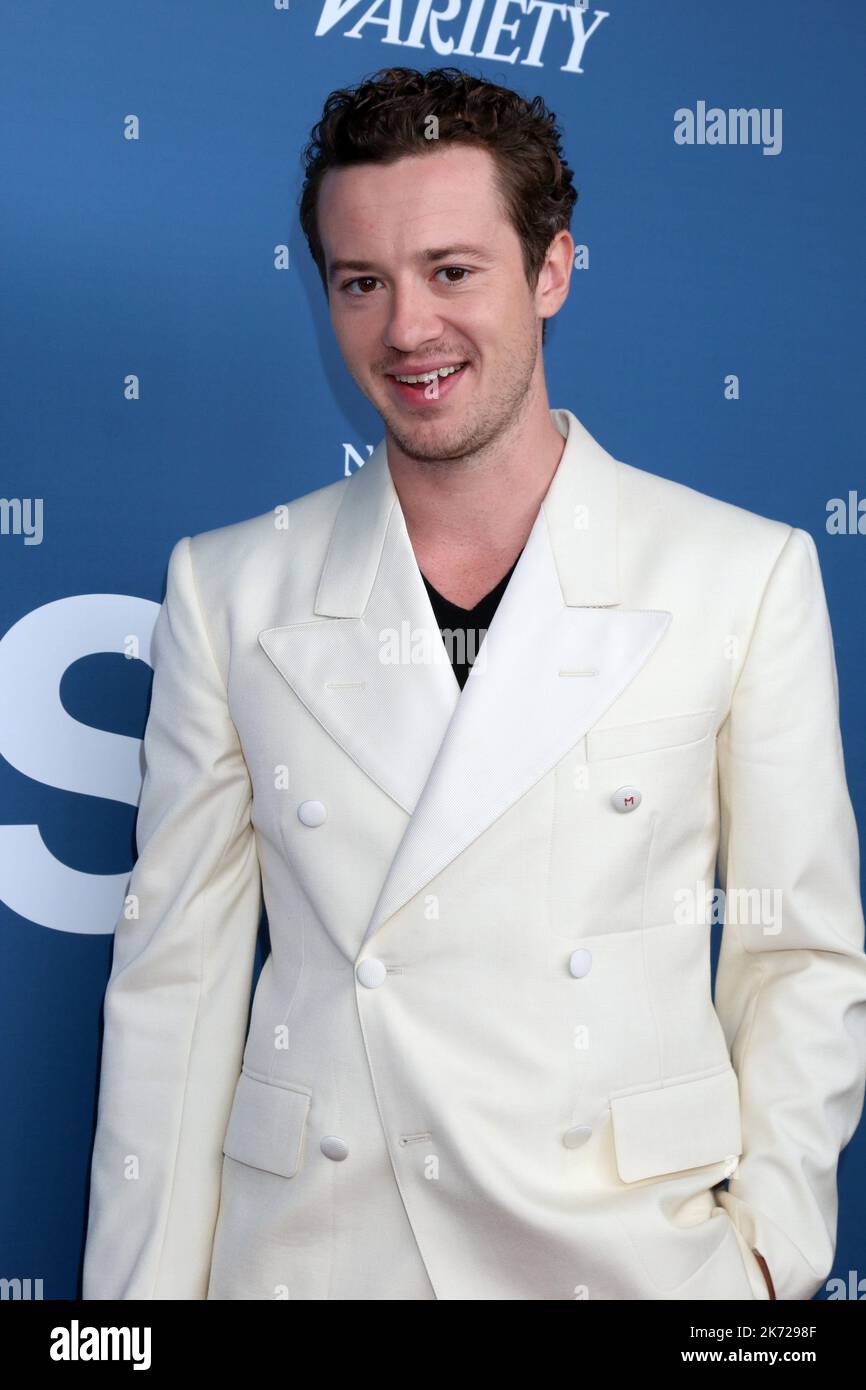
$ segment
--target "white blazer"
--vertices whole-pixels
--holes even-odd
[[[837,1230],[837,1160],[860,1119],[866,1078],[866,981],[857,833],[844,772],[833,643],[815,545],[809,534],[615,460],[563,408],[550,414],[568,442],[463,693],[445,654],[381,445],[361,470],[271,513],[176,542],[153,641],[155,671],[130,899],[118,925],[109,985],[83,1290],[85,1299],[517,1300],[769,1299],[756,1248],[767,1261],[778,1299],[809,1299],[830,1272]],[[716,857],[727,913],[713,1001],[709,962]],[[272,939],[247,1028],[250,982],[263,894]]]

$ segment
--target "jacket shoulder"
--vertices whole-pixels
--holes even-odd
[[[289,502],[277,504],[268,511],[243,520],[194,534],[190,538],[192,559],[197,578],[204,589],[213,596],[228,592],[242,580],[270,568],[278,555],[282,558],[288,536],[299,556],[312,560],[317,549],[324,551],[348,478],[342,478],[306,493]]]
[[[740,592],[754,596],[762,594],[784,549],[795,532],[814,554],[813,538],[790,523],[748,509],[673,480],[617,460],[619,511],[632,545],[633,574],[653,572],[653,552],[663,551],[672,572],[683,582],[689,574],[696,592]]]
[[[649,472],[619,460],[620,500],[629,515],[661,514],[661,519],[680,527],[686,523],[689,529],[684,533],[703,543],[715,536],[727,544],[732,536],[759,545],[781,548],[792,530],[791,524],[740,506],[673,479]]]

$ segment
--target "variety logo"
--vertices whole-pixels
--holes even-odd
[[[581,63],[589,40],[610,13],[595,9],[590,16],[588,0],[446,0],[443,8],[433,9],[433,0],[339,0],[324,0],[315,34],[319,38],[351,20],[351,25],[341,31],[344,38],[379,37],[382,43],[415,50],[426,49],[446,59],[477,58],[543,68],[548,57],[565,73],[583,74]]]

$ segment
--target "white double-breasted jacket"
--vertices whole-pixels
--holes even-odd
[[[812,1297],[832,1267],[837,1213],[836,1164],[864,1105],[866,985],[857,834],[843,764],[833,643],[815,545],[809,534],[612,459],[568,410],[552,411],[565,451],[462,694],[445,653],[388,469],[384,441],[362,469],[277,511],[176,542],[153,640],[154,680],[130,902],[119,921],[105,1007],[105,1033],[83,1289],[85,1299],[768,1299],[756,1249],[766,1258],[779,1300]],[[247,1036],[249,992],[262,897],[272,946],[257,984]],[[726,915],[713,999],[710,949],[716,864]]]

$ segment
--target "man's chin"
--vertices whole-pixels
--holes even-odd
[[[409,458],[430,459],[459,457],[469,449],[478,433],[477,425],[466,419],[464,411],[458,408],[412,412],[411,408],[402,408],[392,400],[369,397],[382,419],[387,431],[404,454]]]
[[[414,421],[390,410],[383,418],[387,429],[404,456],[421,461],[445,461],[463,457],[477,446],[478,431],[459,422],[442,419]]]

